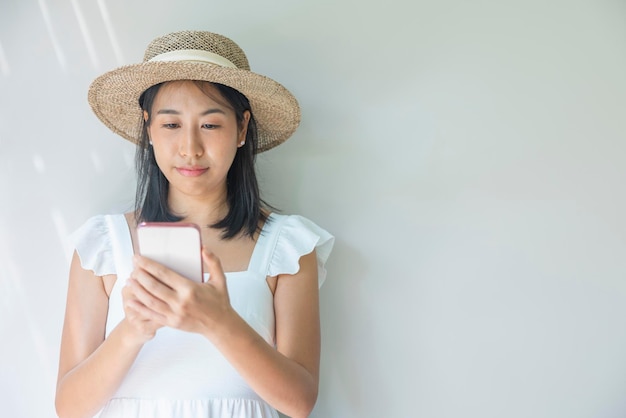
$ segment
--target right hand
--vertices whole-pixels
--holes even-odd
[[[133,336],[133,341],[140,344],[147,342],[155,336],[157,330],[164,326],[148,318],[141,313],[144,307],[139,300],[136,293],[144,290],[136,282],[134,278],[129,278],[122,290],[123,305],[125,313],[126,321],[130,326]]]

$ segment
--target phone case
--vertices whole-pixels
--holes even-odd
[[[188,279],[198,282],[203,282],[200,229],[197,225],[190,223],[144,222],[137,227],[138,247],[141,255],[158,262]]]

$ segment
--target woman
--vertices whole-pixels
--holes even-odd
[[[296,100],[283,86],[268,78],[251,72],[244,52],[230,39],[210,32],[184,31],[157,38],[148,46],[143,62],[107,72],[92,83],[88,98],[94,112],[106,126],[137,145],[138,179],[136,207],[133,213],[92,217],[73,236],[76,250],[71,265],[56,398],[57,414],[67,417],[175,417],[278,417],[276,410],[292,417],[307,417],[317,398],[320,346],[318,287],[325,277],[324,264],[332,248],[333,236],[303,217],[273,214],[262,204],[254,171],[254,156],[287,140],[299,124],[300,114]],[[138,254],[135,226],[144,221],[190,222],[201,226],[202,253],[206,282],[196,283]]]

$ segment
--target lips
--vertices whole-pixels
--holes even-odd
[[[196,177],[201,175],[208,171],[208,168],[198,167],[177,167],[176,169],[180,175],[187,177]]]

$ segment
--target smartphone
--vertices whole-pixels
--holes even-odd
[[[148,222],[142,222],[137,226],[138,247],[141,255],[160,263],[179,274],[191,280],[201,283],[203,282],[203,275],[201,251],[201,238],[200,229],[197,225],[190,223]]]

